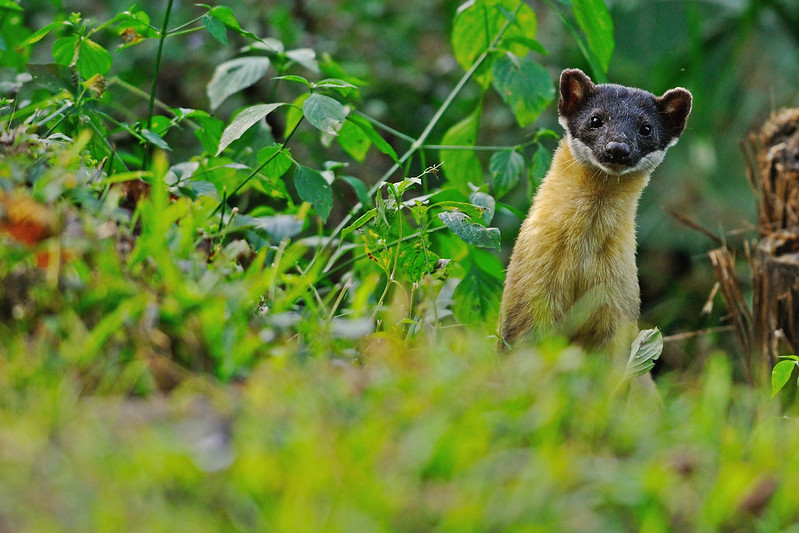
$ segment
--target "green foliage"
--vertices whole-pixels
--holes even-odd
[[[498,358],[492,345],[503,279],[499,220],[520,212],[543,175],[551,162],[550,138],[558,136],[536,122],[555,97],[554,83],[532,53],[543,54],[536,13],[525,1],[479,0],[468,1],[454,14],[450,47],[464,72],[458,82],[435,81],[445,94],[425,94],[419,131],[403,132],[403,108],[382,112],[366,96],[371,81],[365,69],[296,43],[301,22],[276,6],[266,33],[241,12],[247,6],[184,6],[183,16],[134,8],[95,19],[63,12],[37,30],[33,6],[0,0],[0,66],[2,70],[0,193],[0,524],[10,530],[162,529],[179,515],[182,530],[516,530],[536,525],[543,530],[777,530],[794,528],[797,430],[776,401],[734,383],[728,361],[714,356],[696,374],[659,379],[663,409],[616,392],[620,382],[651,369],[663,345],[657,329],[639,335],[625,369],[555,339]],[[606,71],[613,49],[613,27],[603,3],[571,1],[548,6],[563,17],[596,76]],[[796,360],[786,359],[774,368],[772,390],[789,409]],[[538,128],[504,146],[478,144],[495,125],[515,125]],[[378,23],[380,3],[353,3],[348,7]],[[190,103],[160,89],[176,76]],[[390,103],[411,89],[392,86]],[[178,65],[201,57],[184,71]]]
[[[630,356],[627,363],[625,371],[626,375],[630,377],[635,377],[644,375],[654,368],[655,362],[661,355],[663,348],[663,341],[662,334],[658,328],[651,329],[640,331],[631,346]]]
[[[626,396],[612,394],[620,377],[603,360],[557,344],[511,354],[499,362],[483,336],[449,332],[434,343],[407,343],[388,335],[372,340],[368,365],[278,356],[259,362],[251,377],[233,392],[200,380],[183,386],[165,399],[81,398],[74,375],[31,375],[31,365],[42,362],[45,346],[9,359],[2,377],[2,514],[13,529],[92,530],[105,527],[159,530],[180,515],[182,527],[211,531],[276,529],[280,530],[415,531],[422,529],[481,530],[523,529],[534,523],[545,530],[785,530],[798,520],[794,488],[799,481],[794,450],[799,446],[799,430],[794,422],[781,418],[774,402],[732,382],[726,360],[713,359],[689,382],[663,387],[664,407],[631,416]]]
[[[794,375],[799,368],[799,357],[792,355],[780,356],[781,361],[776,364],[772,370],[771,375],[771,397],[773,398],[788,385]],[[793,391],[796,388],[794,383]]]
[[[37,169],[34,144],[74,146],[69,164],[94,170],[95,178],[67,191],[51,189],[42,206],[83,212],[92,204],[96,225],[114,224],[113,239],[129,241],[114,259],[128,283],[143,283],[147,288],[130,289],[130,294],[154,294],[166,301],[157,314],[145,297],[125,307],[109,326],[156,316],[169,325],[188,314],[209,317],[219,310],[220,302],[198,300],[186,271],[208,281],[213,271],[256,276],[260,267],[268,295],[248,288],[244,313],[264,309],[260,322],[286,324],[313,351],[337,318],[369,315],[376,330],[398,327],[407,334],[455,323],[483,324],[492,332],[504,273],[501,262],[480,249],[501,250],[501,230],[490,226],[496,212],[514,209],[498,201],[515,189],[530,167],[533,180],[539,179],[549,151],[539,142],[552,132],[540,128],[525,145],[479,147],[485,93],[494,88],[521,126],[531,126],[555,96],[554,84],[544,68],[526,55],[547,52],[536,40],[537,16],[530,6],[516,0],[473,0],[461,6],[453,18],[451,49],[465,72],[418,136],[403,134],[364,111],[361,92],[365,82],[327,55],[248,30],[231,7],[199,5],[186,23],[174,23],[171,2],[163,15],[134,7],[98,21],[70,12],[35,31],[19,30],[9,68],[27,69],[31,77],[22,83],[24,98],[3,104],[9,131],[36,141],[17,152],[14,165]],[[208,104],[181,107],[179,102],[159,102],[156,93],[164,53],[195,32],[215,49],[229,48],[203,82]],[[199,344],[210,347],[201,367],[224,379],[245,372],[254,359],[223,354],[256,327],[223,320],[231,329],[201,329]],[[151,80],[140,79],[141,89],[118,66],[148,42],[158,45]],[[606,24],[583,28],[598,56],[608,59]],[[56,225],[29,244],[37,246],[65,236],[66,228]],[[96,261],[90,246],[77,253],[89,275]],[[45,190],[32,178],[11,184],[7,190]],[[171,346],[187,342],[182,328],[167,328]],[[31,50],[53,56],[50,63],[30,64],[26,60]],[[10,21],[22,26],[24,7],[9,4]],[[600,6],[573,4],[578,22]],[[147,109],[117,105],[118,98],[140,98]],[[68,260],[50,276],[68,278],[75,266]],[[286,313],[320,318],[315,325],[286,319]],[[369,176],[374,162],[392,167],[377,179]],[[373,284],[376,275],[380,289],[355,295],[354,288]],[[458,120],[454,106],[472,106],[473,111]],[[122,41],[114,53],[105,43],[109,34]],[[406,299],[405,314],[395,318],[395,301]],[[293,270],[284,273],[282,260],[290,250]],[[99,354],[112,337],[102,333],[97,342]],[[402,176],[416,166],[424,169],[415,179]],[[478,97],[459,101],[467,85]],[[186,355],[170,353],[169,357],[187,365]],[[487,151],[489,173],[487,177],[481,155]],[[425,164],[430,155],[440,155],[440,162]],[[440,134],[439,145],[428,142]]]

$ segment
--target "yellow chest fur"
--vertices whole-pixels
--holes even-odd
[[[565,138],[556,150],[550,170],[539,188],[513,250],[507,274],[498,331],[508,343],[542,334],[555,329],[590,346],[606,346],[622,325],[634,323],[639,315],[639,291],[635,261],[635,216],[639,197],[649,178],[649,174],[611,175],[579,163],[572,154]]]

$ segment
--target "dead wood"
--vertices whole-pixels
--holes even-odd
[[[751,134],[749,141],[749,179],[757,191],[758,230],[760,239],[756,246],[752,264],[753,290],[753,330],[754,346],[759,353],[762,366],[769,369],[775,364],[778,355],[797,353],[799,349],[799,109],[788,109],[775,114],[765,123],[759,134]]]

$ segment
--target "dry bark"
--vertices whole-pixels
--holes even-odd
[[[769,370],[776,362],[776,356],[799,352],[799,109],[788,109],[773,115],[765,124],[759,134],[754,134],[749,138],[754,158],[750,158],[749,178],[757,193],[759,242],[756,247],[753,259],[753,338],[762,365]]]

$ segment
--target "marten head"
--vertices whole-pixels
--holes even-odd
[[[671,89],[659,97],[640,89],[613,84],[594,84],[588,76],[578,69],[567,69],[562,72],[560,80],[559,121],[566,131],[568,143],[574,157],[587,166],[593,166],[609,174],[616,175],[641,172],[650,173],[660,164],[668,147],[675,145],[683,131],[692,105],[692,94],[684,88]]]

